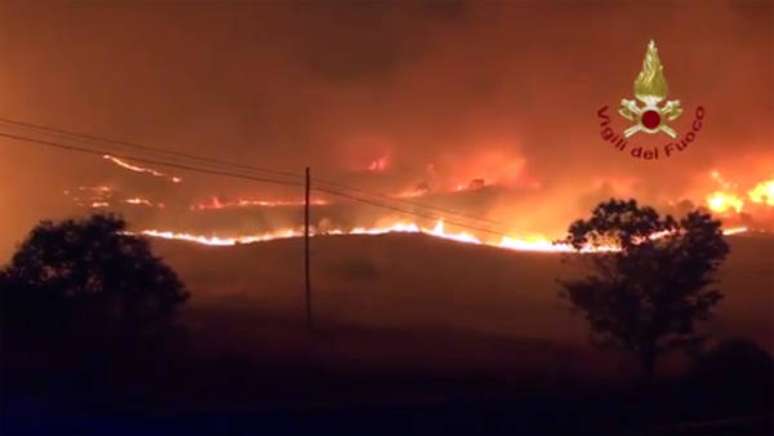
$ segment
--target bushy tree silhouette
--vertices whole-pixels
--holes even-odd
[[[60,340],[65,336],[76,336],[83,340],[96,337],[115,339],[121,336],[145,336],[154,334],[169,328],[175,309],[189,296],[173,270],[152,254],[148,243],[145,239],[126,233],[126,221],[112,215],[94,215],[86,219],[57,222],[44,221],[34,228],[15,254],[10,264],[0,272],[0,315],[4,340],[21,338],[26,341],[38,338]]]
[[[704,338],[694,329],[696,321],[707,319],[723,295],[717,290],[710,287],[713,275],[730,250],[723,237],[719,222],[701,210],[693,211],[678,221],[669,215],[662,217],[652,208],[638,205],[635,200],[610,200],[597,205],[589,220],[579,220],[571,224],[565,242],[572,244],[576,249],[615,244],[620,250],[592,254],[586,257],[592,273],[581,279],[559,280],[563,287],[562,295],[584,314],[590,324],[593,342],[601,346],[614,346],[636,353],[647,376],[652,376],[657,356],[669,349],[699,345]]]

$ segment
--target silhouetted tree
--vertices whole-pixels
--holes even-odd
[[[720,292],[709,287],[713,282],[713,275],[729,251],[718,221],[713,220],[709,214],[699,210],[690,212],[679,221],[669,216],[662,217],[652,208],[638,205],[635,200],[610,200],[597,205],[590,219],[576,221],[569,228],[566,241],[578,250],[588,247],[618,246],[618,250],[593,254],[586,256],[592,273],[581,279],[561,281],[564,296],[584,315],[590,324],[593,342],[601,346],[614,346],[636,353],[647,376],[652,376],[657,356],[669,349],[698,345],[704,338],[695,331],[695,322],[709,318],[712,309],[723,296]]]
[[[126,233],[126,222],[114,215],[95,215],[83,220],[68,220],[57,223],[44,221],[34,228],[15,254],[10,264],[0,272],[0,318],[4,339],[32,340],[36,339],[62,340],[63,336],[76,337],[85,341],[89,338],[104,338],[110,341],[123,336],[146,336],[158,333],[169,327],[175,310],[188,296],[183,285],[173,270],[152,254],[148,242],[143,238]]]

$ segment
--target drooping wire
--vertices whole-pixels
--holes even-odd
[[[145,158],[126,154],[117,154],[107,150],[97,150],[85,147],[71,145],[45,140],[0,132],[0,137],[4,137],[20,141],[23,141],[60,149],[101,156],[108,155],[123,159],[131,160],[142,163],[158,165],[190,171],[215,175],[244,179],[259,182],[293,186],[303,186],[302,182],[292,182],[274,179],[256,177],[197,167],[171,162]]]
[[[226,161],[209,157],[180,152],[119,140],[82,133],[20,121],[0,117],[0,123],[23,127],[71,139],[105,143],[174,157],[193,160],[199,162],[228,168],[229,167],[252,172],[271,174],[275,176],[287,177],[298,180],[300,184],[304,176],[293,172],[263,168],[236,162]],[[314,177],[313,182],[331,187],[335,189],[348,191],[367,196],[374,197],[387,201],[406,204],[411,206],[459,217],[468,220],[488,223],[505,227],[504,223],[462,212],[455,210],[395,197],[382,193],[377,193],[331,181]]]
[[[176,163],[126,154],[114,154],[110,155],[120,158],[144,163],[169,167],[188,171],[247,180],[257,182],[277,184],[291,186],[303,186],[304,183],[258,177],[225,171],[215,170]],[[454,221],[447,220],[442,216],[411,211],[369,199],[322,187],[324,188],[314,188],[314,190],[376,207],[422,218],[436,220],[441,220],[455,226],[475,231],[504,236],[508,236],[504,233]],[[0,136],[11,139],[63,150],[101,156],[111,153],[109,151],[51,141],[1,132]]]

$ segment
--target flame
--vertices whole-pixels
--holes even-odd
[[[716,191],[709,195],[706,200],[709,209],[718,213],[725,213],[733,209],[737,214],[741,212],[744,206],[744,201],[736,195],[720,191]]]
[[[335,229],[327,232],[327,234],[342,234],[365,235],[381,235],[391,233],[421,233],[422,229],[415,223],[409,223],[399,222],[389,226],[367,228],[363,227],[357,227],[348,232],[339,229]]]
[[[509,250],[533,252],[560,253],[570,253],[578,251],[569,244],[555,242],[541,235],[532,235],[524,238],[504,236],[498,241],[483,241],[471,233],[463,232],[451,232],[447,230],[443,220],[438,220],[432,228],[426,228],[412,222],[401,221],[386,226],[364,227],[358,227],[347,230],[337,229],[322,231],[311,229],[311,236],[340,235],[380,235],[398,233],[423,234],[437,238],[455,241],[460,243],[489,246]],[[228,246],[302,237],[304,233],[302,228],[288,228],[259,234],[230,237],[210,236],[152,229],[139,231],[141,235],[156,238],[171,240],[177,240],[213,246]],[[619,250],[618,246],[614,244],[599,245],[583,247],[579,252],[586,253],[614,252]],[[748,231],[747,227],[737,227],[724,230],[722,234],[727,235],[739,234]],[[650,239],[657,239],[668,234],[662,232],[650,236]]]
[[[473,234],[466,232],[448,232],[443,221],[439,219],[433,227],[425,228],[415,223],[405,222],[398,222],[388,226],[366,227],[357,227],[349,230],[335,229],[323,232],[311,231],[312,236],[329,235],[380,235],[398,233],[423,234],[434,237],[468,244],[483,245],[512,250],[540,252],[575,252],[574,248],[567,244],[557,244],[542,236],[536,236],[524,239],[504,236],[499,242],[484,242]],[[282,239],[294,238],[303,236],[303,229],[284,229],[276,231],[253,235],[230,237],[209,236],[156,230],[142,230],[140,234],[151,237],[172,240],[178,240],[214,246],[229,246]],[[616,247],[610,246],[584,248],[582,252],[593,252],[614,251]]]
[[[723,234],[727,236],[743,233],[749,231],[748,227],[744,226],[740,226],[738,227],[734,227],[723,230]]]
[[[431,231],[427,233],[437,237],[454,240],[460,242],[466,243],[481,244],[480,240],[472,234],[464,232],[456,233],[449,233],[445,231],[444,221],[439,220]]]
[[[107,186],[79,186],[72,190],[64,190],[63,192],[65,196],[70,197],[75,204],[80,207],[101,208],[109,207],[108,201],[110,200],[113,194],[112,189]]]
[[[103,185],[100,185],[96,186],[79,186],[77,189],[80,191],[88,191],[100,194],[106,194],[111,192],[112,188]]]
[[[116,193],[111,187],[103,185],[95,186],[79,186],[72,190],[64,190],[64,195],[70,197],[79,207],[89,207],[93,209],[99,209],[111,207],[110,201],[113,200]],[[126,198],[120,201],[121,203],[138,206],[165,208],[165,204],[160,202],[156,203],[141,197]],[[83,193],[90,194],[86,197],[81,197],[79,193]]]
[[[282,207],[303,206],[305,201],[277,201],[263,200],[241,199],[233,201],[226,201],[222,200],[215,195],[207,202],[202,202],[190,206],[190,210],[215,210],[229,208],[264,207]],[[318,206],[329,204],[326,200],[312,199],[309,204]]]
[[[168,231],[150,230],[142,230],[140,234],[151,237],[172,240],[178,240],[214,246],[231,246],[239,244],[246,244],[280,239],[284,239],[303,236],[303,232],[290,229],[256,235],[233,237],[226,238],[215,236],[206,236]]]
[[[668,86],[663,73],[663,65],[661,64],[655,43],[652,39],[648,45],[644,59],[642,69],[634,82],[634,94],[640,100],[646,103],[650,101],[657,102],[666,98],[668,91]]]
[[[515,238],[504,236],[499,242],[498,247],[506,249],[521,251],[554,252],[569,252],[574,251],[573,247],[566,244],[557,244],[547,238],[540,236],[533,236],[525,238]]]
[[[133,205],[137,205],[151,207],[157,207],[162,209],[165,208],[165,204],[160,202],[158,203],[154,203],[150,200],[139,197],[135,197],[133,198],[129,198],[124,200],[125,203]]]
[[[150,168],[146,168],[134,165],[113,156],[107,154],[103,155],[103,159],[109,160],[119,166],[133,172],[149,174],[150,176],[165,178],[169,180],[174,183],[179,183],[183,180],[178,177],[168,175]]]
[[[87,192],[93,194],[90,198],[94,199],[107,198],[112,195],[112,188],[105,186],[78,186],[75,190],[79,192]],[[72,196],[76,199],[78,199],[77,193],[70,190],[64,190],[63,192],[65,196]]]
[[[769,206],[774,206],[774,179],[770,179],[759,183],[752,189],[748,192],[748,196],[753,203],[763,204]]]
[[[737,213],[741,213],[745,208],[746,203],[744,197],[738,194],[739,190],[737,184],[730,182],[722,177],[718,171],[712,171],[710,174],[711,178],[720,185],[723,189],[711,193],[706,198],[706,202],[709,209],[718,213],[726,213],[733,210]],[[747,197],[751,203],[763,206],[774,206],[774,179],[770,179],[759,182],[747,192]]]

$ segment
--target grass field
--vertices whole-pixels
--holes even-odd
[[[559,254],[517,252],[453,242],[420,235],[394,234],[381,236],[333,236],[312,240],[314,331],[305,326],[302,240],[284,240],[233,247],[210,247],[170,241],[153,241],[154,247],[191,285],[192,296],[180,313],[186,334],[164,344],[106,345],[69,350],[61,356],[42,348],[32,353],[7,350],[2,359],[2,429],[10,434],[438,434],[619,435],[623,434],[718,435],[768,434],[773,426],[771,413],[774,366],[761,348],[772,351],[772,290],[774,239],[755,234],[730,237],[732,251],[719,276],[726,297],[708,327],[717,343],[740,337],[758,346],[736,343],[694,361],[679,353],[660,359],[655,383],[642,385],[635,359],[624,353],[597,350],[588,344],[586,323],[559,298],[556,278],[579,273],[578,265]]]
[[[312,239],[313,314],[317,334],[309,336],[304,323],[303,241],[296,239],[230,247],[212,247],[165,241],[154,242],[159,253],[190,283],[196,283],[183,317],[191,329],[194,342],[203,347],[258,356],[264,359],[295,359],[309,353],[336,364],[397,368],[427,368],[437,371],[499,370],[507,373],[512,368],[583,372],[603,377],[628,374],[626,356],[599,353],[588,345],[586,322],[560,298],[556,279],[579,272],[577,261],[559,254],[517,252],[447,241],[421,235],[395,234],[379,236],[331,236]],[[706,326],[715,338],[744,337],[770,351],[774,350],[772,313],[774,298],[774,238],[758,234],[730,236],[732,250],[719,275],[719,286],[726,296],[717,309],[717,317]]]

